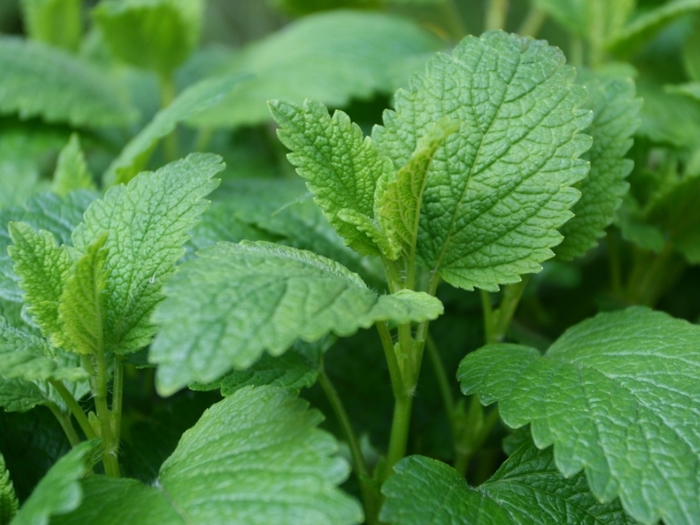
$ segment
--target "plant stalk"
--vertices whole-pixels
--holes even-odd
[[[505,29],[508,9],[508,0],[489,0],[485,21],[485,30],[490,30]]]
[[[545,11],[540,8],[531,1],[531,5],[525,18],[518,29],[517,33],[524,36],[536,37],[537,34],[541,28],[545,21],[547,16]]]
[[[107,404],[108,384],[108,378],[106,361],[104,347],[100,339],[95,357],[95,368],[96,372],[95,383],[96,387],[95,394],[95,407],[100,424],[101,436],[103,440],[104,452],[102,459],[106,475],[113,477],[120,477],[119,466],[117,458],[118,450],[118,442],[115,441],[114,428],[112,414]]]
[[[176,89],[174,80],[172,76],[165,77],[160,75],[159,80],[161,102],[161,108],[164,108],[170,105],[176,97]],[[179,158],[179,150],[177,134],[177,126],[172,132],[167,135],[164,140],[164,148],[166,157],[168,161],[173,161]]]
[[[94,430],[85,413],[75,398],[60,380],[49,380],[50,384],[55,388],[73,415],[87,439],[93,439],[97,437],[97,435]]]
[[[49,408],[56,418],[61,426],[72,447],[74,447],[79,444],[81,440],[71,422],[69,417],[65,415],[55,403],[51,402],[46,405]]]

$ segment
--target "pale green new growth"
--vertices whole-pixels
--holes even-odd
[[[106,185],[112,185],[116,183],[127,183],[140,171],[145,167],[153,151],[160,139],[172,133],[178,123],[186,120],[217,104],[238,83],[245,77],[240,75],[206,79],[190,87],[181,94],[168,106],[159,111],[150,123],[129,141],[118,156],[114,159],[105,173],[104,178]]]
[[[4,457],[0,453],[0,525],[8,525],[16,513],[19,506],[19,504],[10,475],[5,463]]]
[[[29,305],[28,310],[44,336],[50,339],[61,332],[61,325],[58,318],[58,306],[66,278],[72,264],[71,258],[65,246],[59,247],[53,234],[42,229],[37,233],[29,224],[17,222],[9,224],[9,232],[13,242],[8,248],[8,252],[14,263],[13,269],[20,280],[20,285],[24,293],[24,300]]]
[[[273,116],[279,125],[278,135],[283,144],[293,151],[287,156],[301,177],[307,180],[307,186],[314,195],[314,199],[329,220],[350,247],[363,255],[383,255],[395,260],[397,254],[381,250],[390,250],[390,245],[374,219],[374,200],[377,181],[381,176],[389,177],[393,170],[388,159],[378,154],[371,138],[364,137],[361,129],[343,112],[337,110],[332,117],[321,103],[307,100],[302,107],[280,101],[272,101],[269,106]]]
[[[434,156],[438,148],[443,144],[447,137],[459,129],[459,123],[447,120],[436,124],[428,130],[427,134],[419,139],[416,149],[410,159],[390,180],[380,182],[376,214],[384,230],[389,232],[390,241],[401,247],[404,256],[410,261],[414,261],[418,226],[423,195],[427,182],[427,176]]]
[[[203,0],[104,0],[93,11],[93,16],[112,53],[119,59],[139,67],[154,71],[166,79],[187,58],[198,43],[201,27],[204,4]]]
[[[73,190],[82,189],[94,190],[95,186],[92,175],[89,170],[83,153],[81,149],[79,137],[78,133],[73,133],[68,143],[61,151],[58,158],[52,185],[52,190],[63,197]]]
[[[62,340],[59,345],[69,350],[82,354],[101,355],[104,342],[103,326],[104,320],[104,306],[105,302],[104,291],[107,285],[108,277],[105,267],[107,256],[107,251],[104,247],[107,237],[106,233],[96,239],[92,245],[88,246],[85,253],[74,265],[65,283],[58,310],[62,329]]]
[[[31,39],[55,46],[64,48],[70,51],[78,51],[82,36],[82,0],[22,0],[20,3],[23,13],[24,28]]]
[[[73,125],[112,126],[128,124],[136,118],[136,111],[127,101],[118,84],[105,72],[88,62],[57,49],[11,37],[0,37],[0,109],[2,113],[17,112],[21,118],[40,117],[50,122],[67,122]]]
[[[51,524],[132,525],[207,525],[219,523],[268,525],[350,525],[362,522],[362,512],[357,502],[336,487],[347,478],[349,469],[345,461],[337,456],[337,443],[331,435],[316,428],[322,417],[317,411],[308,410],[306,402],[298,399],[287,390],[273,387],[246,387],[208,409],[194,427],[183,435],[174,453],[165,462],[153,487],[132,480],[91,476],[83,482],[85,493],[83,505],[70,515],[53,520]]]
[[[380,517],[385,522],[394,525],[423,525],[427,523],[459,525],[485,524],[502,525],[560,525],[566,523],[581,525],[613,525],[634,523],[623,511],[618,501],[602,505],[591,493],[583,473],[567,479],[558,472],[551,449],[540,451],[530,443],[520,447],[487,482],[475,488],[469,487],[463,476],[442,462],[420,456],[410,456],[396,465],[394,474],[383,486],[382,491],[387,498]]]
[[[120,353],[132,352],[148,345],[155,330],[150,320],[151,310],[162,299],[161,290],[162,284],[174,270],[174,265],[184,252],[183,244],[188,238],[188,233],[208,204],[204,199],[219,183],[211,178],[224,168],[219,157],[209,154],[191,154],[186,158],[167,165],[155,172],[144,172],[133,179],[127,186],[122,185],[109,189],[104,198],[93,202],[84,214],[84,221],[73,231],[73,241],[78,254],[85,254],[90,245],[107,231],[105,269],[110,275],[105,288],[104,333],[107,349]]]
[[[508,426],[517,428],[529,423],[535,443],[540,449],[554,444],[557,468],[568,477],[584,469],[592,491],[601,501],[609,501],[619,495],[626,511],[633,517],[645,523],[655,523],[659,518],[669,525],[695,523],[700,513],[700,467],[698,456],[700,449],[700,355],[698,351],[700,327],[638,306],[628,310],[601,314],[570,329],[551,346],[543,358],[536,349],[511,344],[489,345],[469,355],[461,362],[458,374],[464,394],[478,393],[484,405],[498,400],[501,417]]]
[[[270,116],[266,106],[267,100],[278,99],[300,104],[306,99],[318,100],[331,107],[345,107],[351,99],[369,99],[376,92],[391,94],[402,80],[397,70],[409,62],[421,67],[426,57],[443,47],[445,43],[431,32],[408,20],[366,10],[335,10],[310,15],[294,22],[281,31],[252,44],[237,54],[227,57],[216,73],[252,73],[254,77],[240,85],[217,107],[194,118],[196,125],[212,127],[227,127],[256,124],[268,121]]]
[[[41,480],[32,493],[30,497],[26,500],[13,520],[12,525],[48,525],[49,522],[54,523],[54,519],[78,508],[83,498],[83,493],[79,480],[88,472],[92,465],[98,442],[94,441],[88,441],[79,444],[54,464],[48,472]]]
[[[592,110],[594,117],[590,127],[586,131],[593,139],[593,145],[585,157],[591,164],[589,175],[579,185],[583,197],[571,208],[575,216],[559,230],[564,236],[563,242],[554,249],[557,256],[564,260],[570,260],[583,255],[597,244],[597,239],[605,235],[605,228],[611,224],[615,213],[629,187],[628,183],[624,180],[632,169],[633,161],[623,158],[632,144],[632,136],[639,124],[638,114],[642,99],[636,99],[634,85],[631,80],[609,80],[602,82],[592,77],[586,84],[589,96],[586,106]]]
[[[161,393],[170,394],[192,381],[208,382],[220,376],[232,366],[239,368],[250,367],[266,349],[271,355],[279,355],[288,349],[297,338],[314,341],[331,332],[341,336],[348,336],[381,320],[395,321],[400,324],[434,319],[442,313],[442,305],[439,300],[426,294],[405,290],[397,294],[380,296],[368,288],[359,277],[336,262],[309,252],[264,242],[236,244],[223,243],[200,252],[198,259],[182,265],[165,288],[166,299],[156,309],[153,320],[161,326],[152,347],[149,359],[158,364],[157,385]]]
[[[433,156],[423,193],[417,243],[417,261],[452,284],[469,290],[476,286],[488,290],[497,290],[498,285],[519,282],[521,274],[539,271],[541,262],[552,256],[552,248],[562,240],[558,230],[572,215],[570,209],[581,195],[573,186],[587,175],[588,165],[580,156],[591,146],[590,138],[580,133],[590,124],[590,111],[581,108],[586,96],[583,88],[574,84],[574,69],[565,66],[561,51],[542,42],[498,32],[487,32],[479,38],[467,36],[450,55],[439,54],[429,62],[424,73],[414,77],[408,89],[396,92],[396,110],[384,112],[384,126],[375,127],[372,134],[377,148],[400,169],[408,163],[421,137],[427,134],[434,122],[447,118],[461,123],[460,131],[448,136]]]

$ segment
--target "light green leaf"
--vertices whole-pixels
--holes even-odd
[[[15,378],[30,381],[64,380],[72,382],[88,378],[87,372],[80,367],[78,361],[64,354],[58,349],[52,349],[45,340],[17,327],[10,325],[4,318],[0,317],[0,371],[0,376],[7,378]]]
[[[584,469],[593,494],[604,502],[619,496],[625,509],[632,517],[645,523],[655,523],[659,518],[669,525],[694,523],[700,514],[700,420],[697,408],[700,404],[700,327],[648,309],[638,307],[599,315],[570,329],[552,345],[543,357],[533,348],[504,344],[487,346],[467,356],[460,365],[458,375],[465,395],[478,392],[483,404],[499,401],[500,416],[509,427],[516,428],[530,424],[534,441],[540,449],[553,444],[557,468],[567,477]]]
[[[43,478],[23,505],[13,520],[12,525],[48,525],[56,517],[75,510],[80,504],[83,497],[83,491],[78,481],[87,473],[92,466],[98,442],[94,441],[87,441],[76,446],[56,463]]]
[[[700,82],[690,82],[686,83],[666,86],[666,92],[673,94],[680,94],[688,97],[692,99],[697,102],[700,102]]]
[[[384,127],[376,126],[372,134],[378,149],[392,160],[397,170],[408,164],[420,138],[426,135],[432,123],[444,118],[461,122],[461,129],[447,138],[434,155],[423,194],[417,246],[417,260],[451,284],[467,289],[497,290],[499,284],[518,282],[521,274],[539,271],[541,262],[553,255],[552,248],[562,240],[558,230],[572,215],[570,209],[581,195],[573,186],[587,175],[588,163],[579,158],[591,145],[590,138],[580,132],[590,124],[590,112],[580,108],[586,98],[583,88],[573,84],[574,70],[564,65],[562,52],[546,43],[499,32],[487,32],[480,38],[466,37],[450,55],[439,54],[429,62],[424,73],[414,77],[408,90],[399,90],[396,95],[396,110],[384,112]]]
[[[630,54],[640,46],[650,41],[655,34],[678,17],[700,10],[700,0],[672,0],[656,7],[633,19],[607,46],[613,51],[622,54]]]
[[[52,46],[61,47],[73,52],[77,50],[82,38],[82,0],[22,0],[20,4],[23,12],[24,27],[31,39],[45,43]]]
[[[7,469],[3,455],[0,452],[0,525],[8,525],[16,513],[19,506],[19,504],[9,472]]]
[[[459,129],[459,123],[448,121],[437,122],[419,141],[415,151],[409,160],[386,184],[379,195],[378,210],[379,220],[385,231],[390,232],[389,236],[396,245],[401,246],[405,256],[409,261],[413,260],[418,231],[418,224],[424,189],[426,185],[428,172],[437,149],[444,143],[448,136]]]
[[[93,475],[82,482],[85,492],[83,505],[72,514],[51,521],[56,524],[129,525],[207,525],[215,523],[334,525],[348,525],[362,522],[362,512],[357,502],[335,487],[347,477],[349,469],[345,461],[336,456],[337,445],[332,436],[315,428],[322,419],[318,412],[307,410],[307,404],[285,390],[272,387],[247,387],[211,407],[193,428],[184,434],[176,450],[163,464],[156,482],[149,486],[127,479],[113,479]]]
[[[28,306],[28,311],[44,336],[49,339],[61,332],[61,325],[58,318],[58,305],[68,273],[72,265],[71,257],[65,246],[59,247],[53,234],[42,229],[37,233],[29,224],[21,222],[11,222],[9,226],[9,233],[14,245],[8,246],[8,253],[14,263],[14,272],[20,279],[19,283],[24,293],[24,299]]]
[[[203,0],[104,0],[92,11],[95,22],[100,29],[111,51],[117,58],[138,67],[154,71],[164,78],[169,78],[174,69],[184,62],[198,43],[204,6]]]
[[[300,104],[307,98],[320,101],[331,107],[344,107],[352,98],[365,99],[378,92],[391,93],[395,88],[395,67],[401,65],[406,68],[407,59],[428,52],[434,52],[444,47],[444,43],[428,31],[405,19],[366,11],[333,11],[309,16],[295,22],[284,29],[250,46],[232,60],[232,65],[223,68],[216,73],[252,73],[254,78],[237,86],[222,104],[191,120],[197,125],[213,127],[230,127],[267,122],[270,117],[266,104],[268,100],[279,99]]]
[[[125,186],[121,185],[111,188],[102,199],[93,202],[84,214],[84,222],[77,227],[73,234],[74,247],[82,255],[105,231],[109,234],[105,246],[107,253],[105,269],[111,276],[105,290],[105,324],[103,328],[107,347],[118,353],[130,353],[149,344],[155,330],[149,319],[152,309],[162,299],[161,290],[163,282],[169,278],[177,261],[184,253],[183,245],[188,238],[187,234],[208,204],[204,199],[219,183],[211,178],[224,168],[219,157],[211,154],[191,154],[186,158],[169,164],[155,172],[143,172]]]
[[[104,246],[108,236],[105,232],[94,243],[87,247],[84,255],[76,261],[65,283],[58,308],[59,318],[62,328],[60,339],[57,345],[80,354],[89,354],[98,355],[103,353],[104,337],[103,333],[105,301],[104,293],[109,278],[105,268],[108,253]]]
[[[166,299],[156,309],[154,320],[161,327],[151,348],[149,360],[158,364],[157,383],[159,391],[166,396],[193,381],[210,382],[232,367],[243,368],[251,366],[266,349],[273,356],[282,354],[299,338],[312,342],[331,332],[341,336],[348,336],[381,320],[391,320],[401,323],[434,319],[442,313],[442,305],[437,299],[426,294],[404,290],[396,294],[380,296],[368,288],[360,278],[336,262],[308,252],[264,242],[235,244],[223,243],[199,253],[199,259],[183,264],[165,288]]]
[[[519,448],[488,481],[476,488],[469,487],[462,476],[445,463],[420,456],[409,456],[396,465],[393,474],[381,489],[387,498],[382,510],[381,519],[390,525],[422,525],[428,523],[449,523],[453,525],[489,524],[498,525],[559,525],[563,523],[594,525],[630,524],[635,523],[625,515],[618,501],[603,505],[591,494],[585,477],[582,473],[567,479],[557,471],[551,449],[540,451],[529,442]]]
[[[687,97],[688,93],[680,94],[664,88],[649,81],[641,81],[637,84],[639,96],[645,100],[641,110],[641,124],[637,134],[648,138],[653,142],[672,145],[678,148],[692,148],[700,145],[700,127],[696,125],[700,118],[700,103],[691,97]]]
[[[376,240],[385,237],[374,222],[374,197],[377,181],[381,176],[389,177],[393,171],[389,160],[377,152],[371,138],[364,137],[361,129],[343,112],[337,110],[331,118],[322,103],[307,100],[302,107],[280,101],[272,101],[269,106],[273,116],[279,125],[278,135],[283,144],[293,151],[287,156],[301,177],[307,180],[307,186],[314,195],[314,199],[334,227],[352,249],[363,255],[381,255]],[[391,259],[395,259],[397,254],[384,253]],[[388,246],[388,241],[379,241],[381,246]]]
[[[0,77],[0,112],[16,112],[24,119],[38,116],[49,122],[65,122],[78,126],[92,126],[97,127],[126,125],[136,118],[136,111],[127,101],[119,85],[104,71],[89,63],[58,49],[12,37],[0,37],[0,69],[3,73]]]
[[[622,205],[617,211],[615,219],[615,224],[620,228],[623,238],[645,249],[658,253],[662,251],[666,244],[666,240],[663,233],[658,225],[646,223],[645,215],[639,204],[631,195],[627,195],[623,201]]]
[[[92,175],[89,170],[83,153],[80,145],[79,134],[72,134],[68,143],[61,151],[58,158],[52,185],[52,190],[62,196],[66,195],[73,190],[81,189],[94,190],[95,186]]]
[[[624,158],[632,143],[632,136],[639,124],[638,115],[642,100],[635,98],[635,89],[631,80],[620,80],[614,79],[601,82],[593,78],[585,84],[590,94],[586,107],[592,109],[594,117],[592,124],[586,131],[593,139],[593,145],[585,157],[591,164],[589,175],[579,185],[583,197],[571,208],[575,216],[559,230],[564,236],[563,242],[554,249],[559,259],[570,260],[581,256],[597,245],[597,239],[605,234],[605,228],[611,224],[616,211],[622,203],[622,198],[629,188],[629,184],[624,180],[631,170],[633,165],[632,161]]]
[[[127,183],[140,171],[145,167],[151,155],[159,140],[173,132],[178,123],[200,113],[220,101],[244,76],[232,76],[206,79],[190,87],[181,94],[168,106],[157,113],[151,122],[138,133],[122,150],[118,157],[114,159],[105,173],[104,178],[106,184],[111,185],[115,183]]]

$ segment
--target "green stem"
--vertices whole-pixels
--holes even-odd
[[[214,129],[211,127],[201,127],[197,133],[194,146],[194,150],[200,152],[206,151],[210,143],[214,133]]]
[[[121,433],[121,426],[123,398],[124,378],[124,366],[121,358],[117,356],[116,360],[113,381],[112,404],[111,413],[113,414],[114,422],[114,436],[116,437],[117,443],[120,439]]]
[[[115,439],[112,415],[108,407],[107,401],[108,387],[108,378],[106,360],[104,348],[100,339],[95,357],[95,365],[96,374],[95,383],[96,387],[94,399],[97,414],[101,427],[101,436],[103,440],[104,452],[102,459],[106,475],[114,477],[119,477],[120,475],[117,457],[118,451],[118,443]]]
[[[448,0],[442,4],[446,22],[453,37],[457,40],[459,40],[469,33],[463,18],[454,0]]]
[[[455,402],[445,368],[436,345],[432,337],[428,336],[426,343],[427,352],[435,375],[442,400],[449,418],[450,426],[454,437],[455,431],[454,419],[455,409]]]
[[[583,67],[583,43],[580,37],[572,36],[570,42],[569,63],[576,67]]]
[[[360,485],[364,501],[367,523],[371,525],[378,525],[378,516],[380,504],[380,497],[367,468],[362,451],[347,413],[337,392],[323,368],[321,368],[318,378],[319,383],[331,405],[333,411],[340,424],[349,446],[354,466]]]
[[[482,305],[484,313],[484,324],[486,340],[486,344],[491,344],[498,343],[503,341],[514,315],[523,293],[530,279],[530,275],[524,275],[520,282],[505,286],[502,300],[498,309],[494,311],[491,306],[490,297],[487,292],[481,291]]]
[[[532,2],[525,18],[518,29],[517,33],[524,36],[536,37],[537,34],[544,23],[547,16],[545,11],[540,8],[533,2]]]
[[[493,308],[491,302],[491,298],[490,293],[484,290],[480,290],[481,301],[482,303],[482,308],[484,319],[484,323],[485,339],[487,343],[495,340],[494,330],[496,325]]]
[[[88,440],[98,437],[87,417],[77,401],[74,397],[61,381],[55,380],[50,380],[50,384],[54,387],[64,401],[79,425]]]
[[[174,100],[176,96],[176,89],[174,80],[172,76],[166,77],[161,76],[159,79],[161,102],[161,108],[164,108],[170,105]],[[165,137],[164,141],[165,155],[169,161],[175,161],[179,156],[179,151],[177,135],[177,126],[172,132]]]
[[[402,396],[403,388],[402,373],[395,352],[392,338],[385,321],[378,321],[375,325],[378,331],[388,366],[394,397]]]
[[[72,447],[74,447],[80,443],[80,438],[76,432],[70,420],[70,418],[65,415],[55,403],[50,402],[45,405],[49,408],[56,418],[64,431]]]
[[[404,457],[406,453],[413,399],[412,395],[406,392],[402,395],[395,398],[395,402],[390,439],[385,475],[388,476],[394,465]]]
[[[673,246],[668,242],[662,251],[653,259],[653,263],[649,266],[638,286],[638,299],[641,304],[647,306],[653,306],[657,299],[658,292],[660,288],[659,283],[663,278],[666,268],[666,264],[673,251]]]
[[[485,30],[503,29],[505,28],[508,9],[508,0],[489,0],[486,14],[485,25]]]

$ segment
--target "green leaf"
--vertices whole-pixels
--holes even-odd
[[[92,476],[83,481],[85,494],[83,505],[73,513],[51,522],[61,525],[89,523],[95,525],[141,524],[192,525],[219,523],[332,524],[336,525],[355,524],[362,520],[362,512],[356,502],[335,487],[348,476],[348,465],[335,454],[338,445],[330,435],[315,428],[322,418],[318,412],[307,410],[307,404],[285,390],[272,387],[248,388],[240,390],[207,410],[195,426],[184,434],[176,450],[161,467],[158,479],[153,485],[144,485],[132,480]]]
[[[189,385],[190,389],[197,390],[209,390],[220,389],[222,395],[228,396],[247,386],[258,386],[269,385],[297,390],[313,386],[316,382],[320,367],[321,354],[335,342],[335,337],[330,336],[313,343],[304,343],[298,340],[291,349],[282,355],[275,357],[265,354],[248,369],[240,370],[233,370],[216,381],[207,384],[195,383]]]
[[[287,156],[301,177],[307,180],[307,186],[314,195],[314,199],[334,227],[352,249],[363,255],[381,255],[381,248],[390,249],[390,245],[374,220],[374,197],[377,181],[381,176],[389,177],[393,171],[388,159],[378,153],[371,139],[364,136],[359,126],[351,122],[347,114],[337,110],[331,118],[322,103],[307,100],[302,107],[280,101],[272,101],[269,106],[273,116],[279,125],[278,135],[283,144],[293,151]],[[398,255],[395,251],[383,253],[390,259],[395,259]]]
[[[7,469],[3,455],[0,452],[0,525],[8,525],[16,513],[19,506],[19,504],[12,481],[10,477],[10,473]]]
[[[193,381],[210,382],[232,367],[243,368],[251,366],[266,349],[273,356],[283,354],[297,338],[314,342],[330,332],[345,337],[380,320],[390,320],[401,323],[434,319],[442,313],[442,305],[437,299],[426,294],[405,290],[396,294],[379,296],[365,285],[360,278],[336,262],[308,252],[264,242],[244,242],[238,245],[223,243],[199,253],[199,258],[182,265],[165,288],[166,299],[157,307],[153,320],[161,326],[150,352],[150,361],[158,363],[157,382],[159,391],[166,396]]]
[[[672,0],[656,7],[633,19],[607,46],[614,52],[621,54],[630,54],[642,45],[650,41],[654,35],[667,25],[679,17],[695,11],[700,10],[700,0]]]
[[[163,282],[169,278],[177,261],[184,253],[183,245],[188,238],[187,234],[208,204],[204,199],[219,183],[211,178],[224,168],[219,157],[209,154],[191,154],[186,158],[169,164],[155,172],[143,172],[126,185],[112,187],[102,199],[93,202],[84,214],[84,222],[73,231],[74,246],[79,254],[84,254],[90,246],[107,231],[105,269],[111,276],[105,288],[105,323],[103,327],[107,348],[122,354],[136,351],[149,343],[154,332],[150,319],[151,310],[162,299],[161,290]]]
[[[109,278],[105,268],[108,253],[104,246],[108,236],[106,232],[87,248],[84,255],[76,261],[66,281],[58,306],[59,320],[62,326],[61,339],[57,346],[82,354],[100,355],[104,342],[104,335],[103,331],[105,299],[104,294]]]
[[[610,501],[619,495],[625,510],[636,519],[649,524],[661,519],[668,524],[693,523],[700,512],[700,437],[700,422],[696,408],[700,400],[700,358],[697,350],[700,337],[700,327],[672,318],[666,314],[638,307],[599,315],[570,329],[552,345],[543,357],[533,348],[505,344],[487,346],[467,356],[459,367],[458,376],[465,394],[478,392],[484,405],[498,400],[501,417],[508,426],[517,428],[530,423],[535,444],[541,449],[553,444],[557,467],[567,477],[584,469],[593,494],[602,501]]]
[[[190,87],[181,94],[168,106],[159,111],[150,123],[131,139],[118,156],[114,159],[105,173],[104,178],[106,186],[116,183],[127,183],[140,171],[145,167],[153,151],[160,140],[174,131],[178,123],[198,114],[219,102],[243,77],[239,75],[206,79]]]
[[[12,522],[13,525],[47,525],[59,516],[75,510],[80,504],[83,497],[83,491],[78,481],[88,472],[92,465],[98,442],[94,441],[88,441],[79,444],[59,460],[39,483],[32,494],[22,506]]]
[[[690,98],[695,101],[700,102],[700,82],[690,82],[686,83],[666,86],[666,92],[673,94],[680,94]]]
[[[437,122],[419,141],[415,151],[407,163],[388,181],[379,196],[378,213],[381,223],[396,245],[401,246],[405,256],[409,261],[413,260],[418,231],[418,225],[423,195],[427,182],[427,176],[435,154],[438,149],[450,135],[459,129],[459,123],[448,121]]]
[[[700,104],[686,93],[680,94],[649,81],[641,81],[637,84],[639,94],[644,100],[641,112],[641,124],[637,134],[648,138],[653,142],[671,145],[680,148],[689,148],[700,146],[700,128],[696,125],[700,118]],[[677,92],[684,88],[677,88]]]
[[[8,253],[14,262],[14,271],[19,278],[19,283],[24,293],[24,300],[29,305],[28,311],[44,336],[49,339],[61,333],[61,324],[58,318],[58,305],[68,273],[72,265],[71,257],[65,246],[59,247],[53,234],[42,229],[37,233],[28,223],[14,222],[9,224],[9,233],[13,243],[8,249]]]
[[[687,35],[682,47],[684,68],[685,67],[688,77],[695,82],[700,82],[700,35],[698,30],[700,29],[700,19],[696,17],[691,33]]]
[[[203,0],[103,0],[92,12],[95,22],[100,29],[111,51],[117,58],[135,66],[157,72],[162,78],[169,78],[176,67],[183,63],[198,44],[204,6]]]
[[[377,13],[357,11],[335,11],[309,16],[295,22],[283,30],[249,46],[240,55],[232,56],[232,65],[223,68],[216,73],[252,73],[254,78],[238,86],[220,105],[191,120],[198,125],[212,127],[230,127],[267,122],[270,117],[266,104],[268,100],[279,99],[300,104],[307,98],[320,101],[329,106],[340,107],[347,105],[351,99],[366,99],[378,92],[389,94],[396,88],[395,67],[405,65],[407,59],[440,49],[445,45],[430,32],[405,19]]]
[[[83,153],[80,145],[79,134],[72,134],[68,143],[60,152],[57,162],[52,185],[52,190],[63,197],[73,190],[81,189],[94,190],[95,186],[92,175],[89,170]]]
[[[120,126],[132,122],[136,117],[136,110],[127,102],[124,94],[117,83],[104,71],[89,63],[57,49],[11,37],[1,37],[0,42],[0,70],[4,71],[0,79],[0,112],[17,112],[22,119],[38,116],[49,122],[65,122],[77,126]]]
[[[22,0],[20,4],[23,12],[24,27],[31,39],[45,43],[52,46],[61,47],[73,52],[78,50],[82,37],[82,0]]]
[[[613,79],[602,82],[592,78],[586,85],[589,97],[586,107],[592,109],[594,117],[592,124],[586,131],[593,139],[592,149],[585,155],[591,166],[589,174],[579,185],[583,197],[571,208],[575,216],[559,230],[564,236],[564,241],[554,250],[558,257],[564,260],[570,260],[581,256],[597,245],[597,239],[604,236],[606,227],[610,225],[616,211],[622,203],[622,198],[629,188],[629,184],[624,180],[631,170],[634,163],[624,157],[632,144],[632,136],[639,124],[638,113],[641,106],[641,99],[635,98],[634,83],[630,80],[621,80]]]
[[[564,65],[562,52],[546,43],[499,32],[487,32],[480,38],[466,37],[450,55],[439,54],[429,62],[424,73],[414,77],[408,90],[399,90],[396,95],[396,110],[384,112],[384,127],[376,126],[372,134],[378,149],[400,169],[408,163],[421,137],[425,136],[433,123],[445,118],[461,122],[461,129],[447,138],[434,155],[423,194],[417,246],[417,260],[451,284],[467,289],[475,287],[495,291],[499,284],[518,282],[521,274],[539,271],[541,262],[552,256],[552,248],[562,240],[558,230],[572,215],[570,209],[581,194],[572,186],[587,175],[588,165],[580,156],[590,147],[590,138],[580,132],[590,124],[590,112],[580,108],[586,98],[583,88],[573,84],[574,70]]]
[[[603,505],[590,493],[585,476],[580,474],[568,479],[557,471],[551,449],[540,451],[529,442],[517,450],[488,481],[476,488],[469,487],[462,476],[449,466],[439,461],[420,456],[409,456],[394,467],[395,474],[388,479],[381,490],[387,498],[380,517],[384,522],[394,525],[422,525],[428,523],[449,523],[453,525],[489,524],[500,525],[560,524],[565,523],[588,524],[631,524],[635,522],[626,517],[618,501]]]

